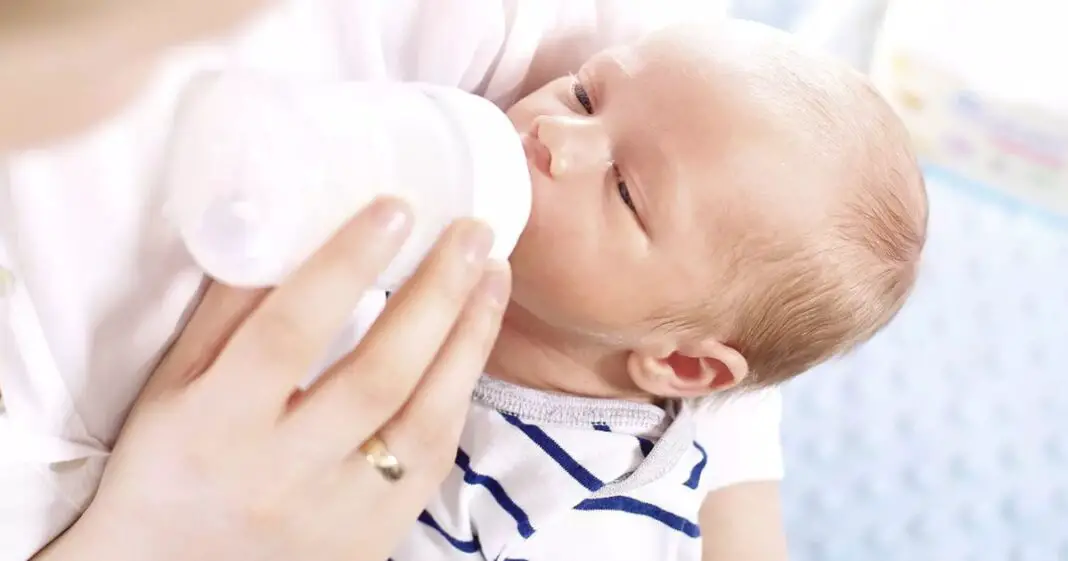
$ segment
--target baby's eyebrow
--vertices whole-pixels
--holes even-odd
[[[633,170],[634,176],[639,185],[640,196],[644,199],[650,212],[655,215],[653,220],[670,220],[672,209],[676,206],[670,199],[678,197],[676,175],[671,167],[670,158],[654,143],[647,143],[639,147],[641,156],[637,158]]]
[[[643,125],[639,125],[631,139],[632,143],[624,157],[628,172],[637,184],[638,196],[642,198],[651,215],[651,222],[658,223],[665,221],[670,222],[675,218],[674,214],[679,210],[680,205],[686,206],[682,199],[686,196],[680,182],[682,175],[679,168],[680,161],[661,144],[655,134],[647,134],[643,129]]]
[[[670,220],[670,215],[676,204],[669,199],[681,196],[676,186],[679,175],[676,161],[649,135],[643,133],[640,128],[632,133],[640,133],[629,139],[618,163],[637,191],[635,195],[654,217],[652,221]],[[619,86],[621,82],[635,80],[636,64],[641,64],[640,60],[635,60],[628,48],[608,49],[589,62],[589,73],[594,91],[602,91]]]
[[[633,65],[628,63],[632,58],[629,54],[629,50],[621,47],[615,48],[605,51],[604,56],[604,61],[612,66],[625,78],[629,79],[634,77],[635,73]]]

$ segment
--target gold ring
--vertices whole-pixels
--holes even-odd
[[[404,474],[404,469],[397,458],[389,450],[383,441],[378,436],[372,436],[359,447],[359,451],[363,454],[368,462],[389,482],[395,482],[401,479]]]

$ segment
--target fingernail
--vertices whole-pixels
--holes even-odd
[[[481,289],[483,293],[494,307],[499,308],[505,307],[509,301],[511,290],[511,274],[509,265],[505,262],[491,261],[487,266],[481,282]]]
[[[464,248],[464,258],[470,264],[474,264],[483,262],[490,252],[493,242],[494,236],[492,230],[486,225],[480,222],[472,221],[465,224],[465,230],[462,234],[462,241]]]
[[[411,214],[409,208],[404,202],[397,199],[385,198],[374,201],[371,211],[372,215],[379,229],[388,234],[396,234],[406,229],[411,219]]]

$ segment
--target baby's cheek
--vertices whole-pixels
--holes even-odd
[[[533,232],[551,231],[554,224],[559,222],[558,211],[555,207],[554,197],[552,191],[553,185],[535,172],[532,176],[532,199],[531,214],[528,221],[527,230]]]
[[[532,218],[540,229],[546,230],[556,237],[587,236],[594,223],[595,215],[577,193],[569,192],[569,186],[546,181],[541,184],[536,183],[532,207]]]

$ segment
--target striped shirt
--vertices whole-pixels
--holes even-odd
[[[717,451],[700,442],[696,411],[680,404],[663,409],[652,405],[545,393],[482,377],[456,455],[454,468],[407,538],[392,556],[391,561],[457,560],[554,560],[581,559],[648,560],[653,559],[700,560],[701,535],[697,515],[705,495],[714,488],[749,478],[744,475],[713,475]],[[762,459],[765,469],[750,469],[751,478],[779,478],[780,460],[773,454]],[[777,433],[769,448],[778,447]]]

